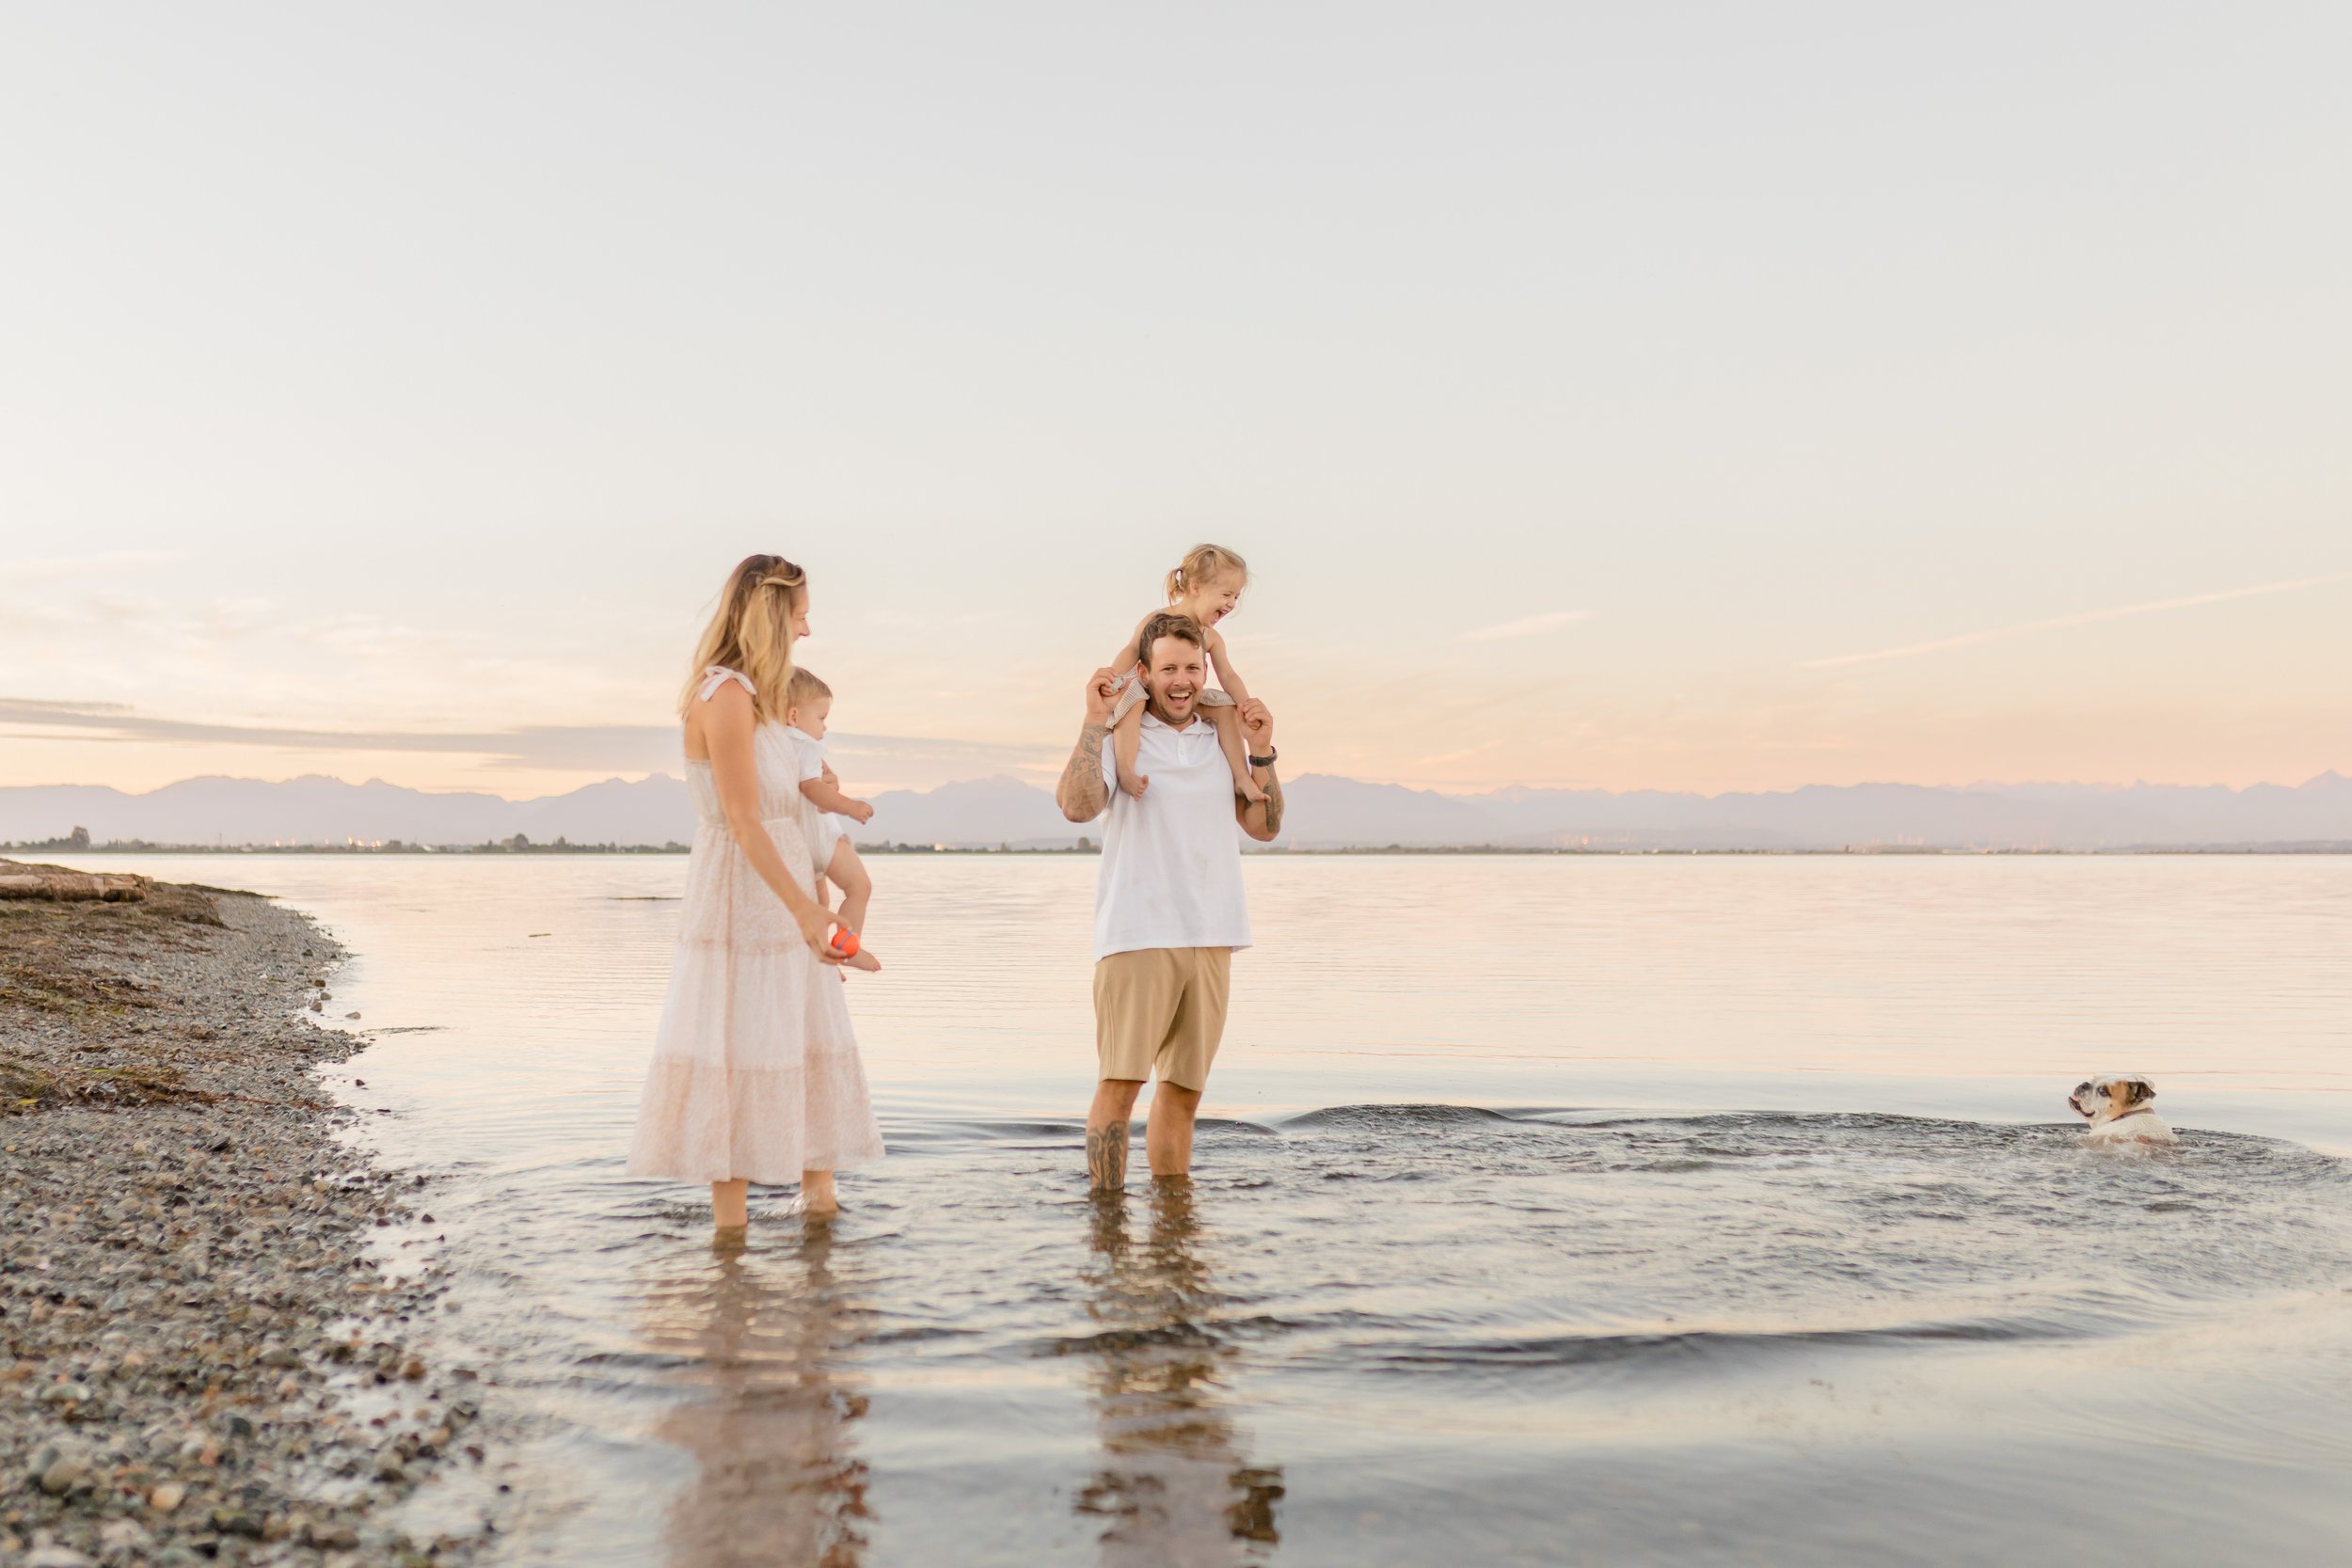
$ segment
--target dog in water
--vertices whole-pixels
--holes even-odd
[[[2151,1105],[2156,1092],[2148,1078],[2125,1073],[2096,1076],[2076,1086],[2067,1099],[2071,1107],[2089,1120],[2087,1142],[2095,1145],[2167,1144],[2176,1141],[2174,1132]]]

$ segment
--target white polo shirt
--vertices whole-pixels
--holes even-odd
[[[1243,887],[1239,829],[1232,779],[1212,723],[1197,718],[1180,732],[1145,711],[1141,719],[1137,768],[1150,782],[1140,800],[1118,788],[1113,742],[1104,736],[1102,768],[1111,791],[1097,887],[1096,958],[1152,948],[1247,947],[1252,942]]]

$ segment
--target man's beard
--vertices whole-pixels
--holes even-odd
[[[1179,703],[1168,694],[1164,692],[1151,692],[1149,705],[1164,720],[1177,716]],[[1182,700],[1181,705],[1187,711],[1196,710],[1200,689],[1195,686]]]

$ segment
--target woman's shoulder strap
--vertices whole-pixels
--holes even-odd
[[[760,696],[760,691],[753,688],[750,677],[739,670],[729,670],[726,665],[712,665],[707,670],[703,670],[703,689],[693,694],[693,701],[706,704],[720,693],[720,688],[730,682],[743,682],[743,691],[750,691],[755,696]]]

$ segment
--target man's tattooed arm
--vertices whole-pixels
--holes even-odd
[[[1252,768],[1252,778],[1267,795],[1263,803],[1243,801],[1236,796],[1236,816],[1245,832],[1261,842],[1269,842],[1279,836],[1284,815],[1284,798],[1281,783],[1272,768]]]
[[[1087,1137],[1087,1157],[1091,1187],[1098,1191],[1120,1191],[1124,1189],[1129,1156],[1130,1125],[1123,1115],[1116,1121],[1099,1128],[1089,1128]]]
[[[1103,772],[1102,747],[1108,727],[1090,719],[1086,723],[1057,785],[1055,800],[1068,821],[1087,823],[1102,814],[1108,803],[1108,786]]]

